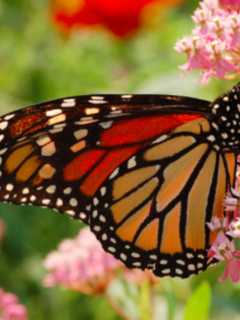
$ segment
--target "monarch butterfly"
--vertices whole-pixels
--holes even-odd
[[[149,268],[158,276],[176,276],[184,278],[206,269],[209,264],[206,252],[217,235],[205,226],[214,217],[224,217],[223,202],[226,190],[234,185],[236,159],[240,146],[240,83],[228,93],[216,99],[213,103],[188,97],[161,95],[90,95],[60,99],[28,107],[1,117],[0,122],[0,200],[20,204],[30,204],[49,207],[83,221],[89,225],[105,249],[124,262],[128,267]]]

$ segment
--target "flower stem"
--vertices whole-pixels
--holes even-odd
[[[152,310],[151,287],[148,281],[145,281],[141,284],[140,289],[139,310],[139,319],[142,320],[152,320],[153,314]]]
[[[113,309],[116,313],[118,315],[124,320],[130,320],[121,308],[114,300],[110,295],[106,293],[106,295],[105,296],[107,300]]]

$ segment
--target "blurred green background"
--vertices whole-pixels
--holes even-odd
[[[207,86],[201,87],[199,74],[182,74],[178,66],[185,62],[183,57],[176,53],[173,48],[177,40],[191,31],[192,25],[190,16],[198,1],[184,1],[182,6],[168,10],[155,21],[154,26],[139,31],[134,37],[127,39],[117,39],[107,32],[96,30],[77,32],[67,37],[59,33],[49,18],[48,0],[0,0],[0,110],[2,114],[26,105],[60,97],[92,93],[166,93],[179,94],[211,99],[232,85],[214,80]],[[52,320],[99,319],[114,320],[119,319],[103,297],[91,297],[60,288],[49,289],[42,287],[41,283],[44,273],[42,261],[49,251],[54,250],[61,239],[74,236],[82,225],[65,217],[40,208],[19,207],[11,205],[0,205],[0,214],[6,225],[6,235],[1,243],[0,286],[19,295],[21,301],[27,306],[30,319],[39,320],[47,319]],[[217,280],[221,272],[221,267],[214,268],[188,280],[162,279],[158,287],[158,319],[183,319],[183,312],[186,319],[202,320],[209,319],[240,319],[240,286],[229,283],[220,284]],[[210,315],[203,311],[207,306],[210,302]]]

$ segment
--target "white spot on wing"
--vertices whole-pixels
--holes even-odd
[[[126,95],[122,95],[121,98],[124,99],[130,99],[134,96],[130,94],[124,94]]]
[[[56,186],[54,185],[50,185],[52,186],[47,187],[47,190],[46,188],[47,193],[52,194],[54,194],[56,190]]]
[[[37,139],[36,143],[40,146],[42,146],[50,142],[51,140],[49,136],[42,136],[44,137],[39,137],[41,138]]]
[[[3,155],[8,149],[9,148],[4,148],[0,150],[0,155]]]
[[[51,201],[50,199],[43,199],[42,202],[43,205],[49,205]]]
[[[127,165],[128,169],[132,168],[136,166],[136,157],[135,156],[131,158],[128,160],[128,161]]]
[[[73,198],[71,198],[69,202],[70,206],[75,207],[79,204],[78,203],[77,199]]]
[[[98,114],[100,111],[100,109],[98,108],[86,108],[85,110],[85,114],[88,115]]]
[[[82,212],[80,212],[79,217],[82,219],[86,219],[87,216],[86,213]]]
[[[49,143],[42,148],[41,153],[44,156],[48,157],[53,155],[53,153],[54,155],[56,151],[56,147],[54,142],[50,142],[52,143]]]
[[[56,206],[60,207],[63,206],[63,200],[59,198],[58,198],[56,202]]]
[[[56,115],[56,116],[49,119],[48,122],[49,125],[53,125],[58,123],[63,122],[66,120],[66,115],[64,114],[58,114],[60,115]]]
[[[209,135],[207,138],[208,141],[213,142],[216,140],[214,135]]]
[[[8,125],[8,121],[4,121],[0,123],[0,130],[5,130],[6,129]]]
[[[152,144],[154,144],[162,142],[168,138],[168,135],[163,135],[153,141]]]
[[[4,118],[5,120],[9,120],[15,117],[15,114],[9,114],[8,116],[7,114]]]
[[[75,215],[75,212],[72,210],[67,210],[65,211],[68,215],[73,216]]]
[[[36,202],[36,198],[37,199],[35,195],[33,195],[30,197],[30,201],[34,202],[35,200]]]
[[[88,130],[86,129],[81,129],[74,132],[74,137],[78,140],[79,140],[87,136],[88,132]]]
[[[25,195],[30,193],[30,192],[29,188],[24,188],[22,191],[23,195],[24,193]]]
[[[10,192],[11,191],[14,189],[14,185],[12,184],[7,184],[6,186],[6,190]]]
[[[101,122],[99,125],[103,128],[106,129],[111,127],[113,123],[113,121],[109,121],[105,122]]]
[[[64,99],[61,105],[63,107],[74,107],[76,104],[76,100],[74,98],[70,98],[68,99]]]
[[[46,111],[46,116],[50,117],[58,115],[62,113],[62,110],[60,109],[52,109],[54,110],[50,110]]]
[[[111,179],[112,179],[117,176],[119,172],[119,168],[116,168],[113,172],[109,177]]]
[[[94,117],[82,117],[80,120],[75,122],[76,125],[81,125],[93,123],[97,122],[99,120],[92,118]]]
[[[70,194],[72,192],[72,188],[70,187],[68,187],[64,189],[63,193],[66,194]]]
[[[160,272],[163,274],[168,274],[172,271],[168,268],[166,269],[164,269]]]
[[[91,99],[90,98],[89,103],[94,104],[105,104],[108,103],[104,100],[97,100]]]
[[[127,259],[127,255],[123,253],[120,254],[120,259],[124,261],[128,260]]]
[[[106,193],[106,187],[102,187],[100,190],[101,195],[104,196]]]

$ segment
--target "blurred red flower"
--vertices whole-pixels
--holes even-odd
[[[149,8],[150,10],[150,6],[156,5],[159,7],[166,7],[180,3],[183,0],[123,0],[119,1],[109,0],[52,0],[52,16],[55,23],[61,30],[68,32],[74,29],[89,26],[102,26],[108,29],[116,36],[123,37],[131,35],[139,29],[149,15],[145,16]]]
[[[225,6],[223,7],[228,7],[230,9],[236,9],[234,10],[240,9],[240,0],[219,0],[220,5]]]

